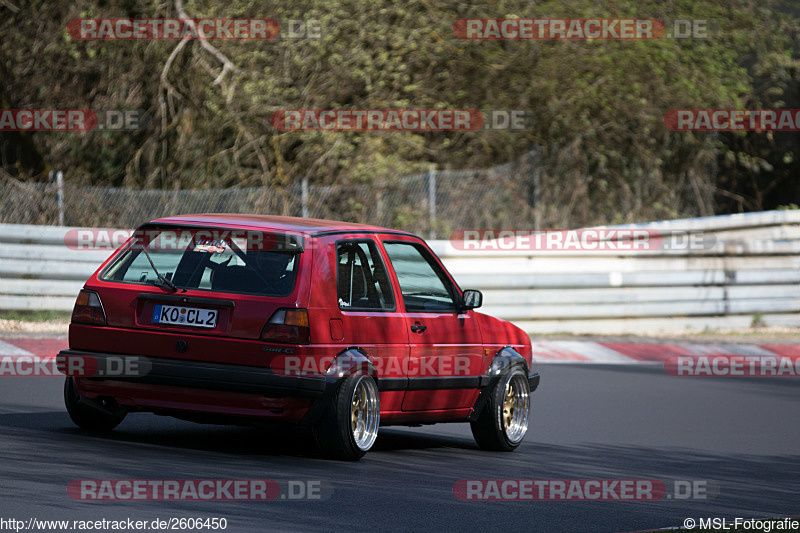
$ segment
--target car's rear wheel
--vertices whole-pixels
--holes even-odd
[[[346,377],[334,395],[321,421],[315,428],[315,435],[322,454],[330,458],[346,460],[358,460],[372,447],[377,437],[380,419],[380,405],[378,389],[374,379],[369,376],[357,375]]]
[[[512,451],[520,444],[527,432],[530,409],[530,387],[527,377],[520,366],[515,366],[503,375],[490,392],[490,396],[487,403],[477,419],[471,422],[471,427],[474,438],[480,447],[487,450],[500,451]]]
[[[64,393],[65,404],[70,417],[76,425],[84,429],[98,431],[110,431],[120,424],[127,414],[127,410],[112,400],[104,400],[97,403],[103,410],[94,408],[80,402],[80,397],[73,377],[67,377],[65,382]]]

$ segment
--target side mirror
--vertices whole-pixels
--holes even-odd
[[[481,307],[482,303],[482,295],[481,291],[468,289],[463,291],[461,308],[464,310],[468,310],[477,308]]]

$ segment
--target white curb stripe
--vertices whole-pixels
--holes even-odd
[[[29,356],[34,355],[28,351],[18,347],[12,344],[0,340],[0,357],[7,356]]]

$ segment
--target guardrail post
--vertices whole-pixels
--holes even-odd
[[[301,181],[301,191],[302,213],[302,218],[309,218],[309,208],[308,204],[309,200],[309,191],[308,178],[304,176]]]
[[[64,226],[64,219],[63,196],[63,171],[53,171],[51,170],[48,175],[50,184],[56,183],[57,189],[57,201],[59,216],[59,226]]]
[[[428,193],[429,215],[429,239],[436,239],[435,221],[436,219],[436,166],[432,162],[429,167],[428,178]]]
[[[534,229],[538,232],[541,228],[542,213],[541,204],[541,168],[537,165],[533,172],[534,192],[534,208],[535,212]]]
[[[59,221],[59,226],[64,226],[64,216],[63,193],[63,172],[59,170],[56,174],[58,197]]]

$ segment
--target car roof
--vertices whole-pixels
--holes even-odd
[[[274,230],[312,235],[331,233],[388,233],[415,236],[406,232],[370,225],[321,219],[280,216],[225,213],[206,213],[204,214],[191,214],[179,215],[161,218],[151,221],[151,224],[181,224],[215,226],[235,226],[242,229],[263,230]]]

